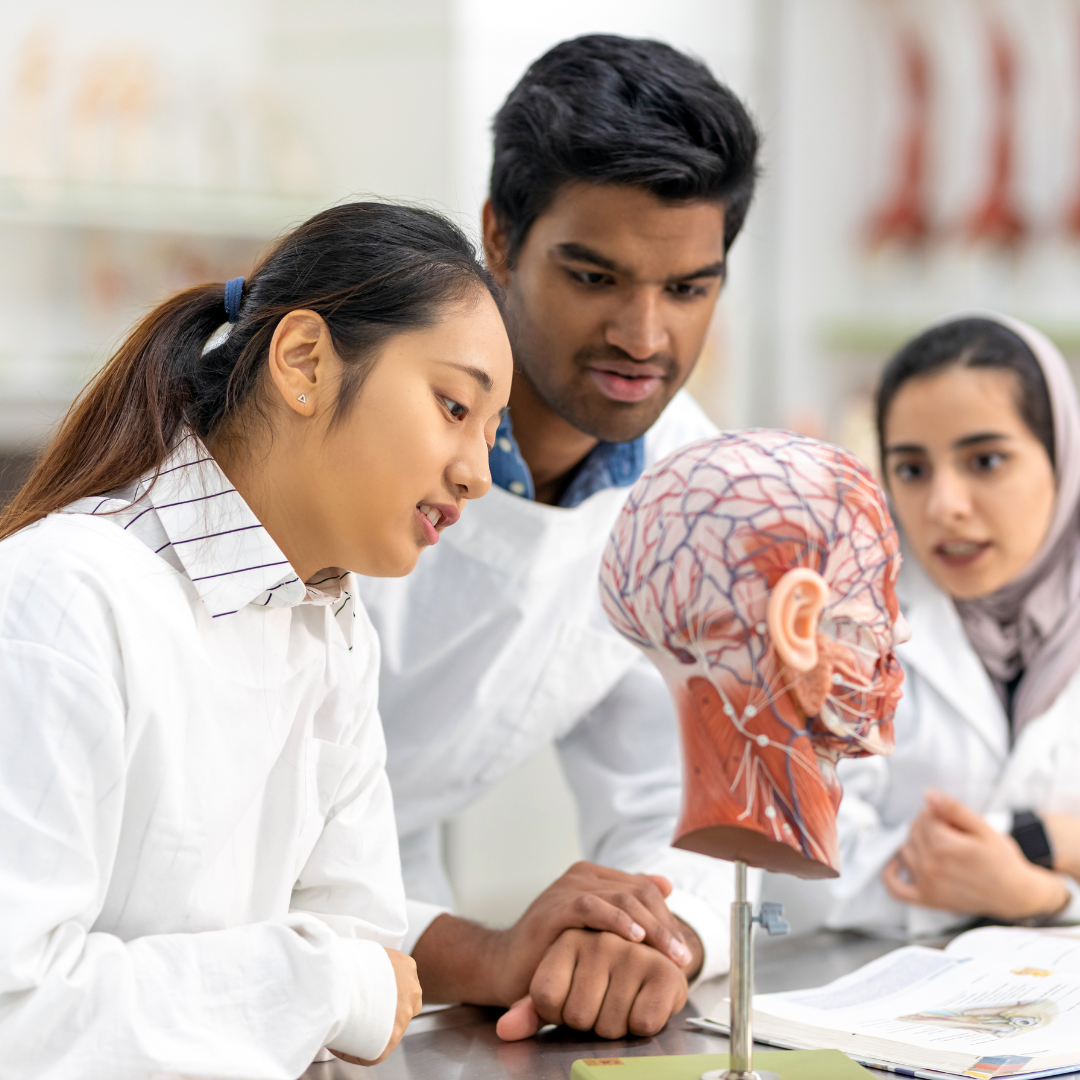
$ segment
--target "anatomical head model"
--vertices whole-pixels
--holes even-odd
[[[616,628],[648,654],[667,680],[678,707],[684,758],[684,797],[675,846],[807,878],[838,875],[835,817],[841,794],[834,766],[839,758],[892,752],[892,720],[903,676],[892,649],[908,634],[893,593],[900,562],[898,539],[881,491],[857,458],[835,447],[787,432],[759,430],[725,435],[683,448],[648,470],[634,486],[612,533],[601,568],[602,603]]]

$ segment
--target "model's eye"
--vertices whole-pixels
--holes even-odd
[[[463,419],[468,413],[467,407],[450,398],[443,396],[440,399],[452,417],[457,420]]]
[[[903,461],[894,466],[893,475],[902,483],[910,483],[927,477],[929,470],[925,463],[910,461]]]

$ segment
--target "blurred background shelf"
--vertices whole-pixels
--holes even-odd
[[[30,224],[113,230],[130,230],[268,240],[312,215],[333,200],[323,196],[189,187],[29,179],[0,175],[0,224]]]

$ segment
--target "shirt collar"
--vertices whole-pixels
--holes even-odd
[[[148,477],[139,482],[132,508],[134,512],[122,527],[137,534],[139,519],[154,510],[169,544],[213,617],[233,614],[249,604],[273,607],[292,607],[304,602],[329,605],[349,595],[344,589],[347,573],[335,567],[317,573],[308,584],[301,581],[295,570],[196,435],[188,434],[165,460],[152,486]]]
[[[627,486],[634,483],[642,473],[645,461],[644,436],[625,443],[599,442],[580,464],[558,505],[563,508],[575,507],[597,492],[613,487]],[[535,487],[529,468],[515,440],[510,417],[508,412],[500,423],[489,459],[492,482],[514,494],[530,500],[535,500]]]

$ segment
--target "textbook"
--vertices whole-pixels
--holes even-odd
[[[760,1042],[792,1048],[837,1048],[863,1064],[915,1077],[1035,1078],[1080,1071],[1080,928],[1029,929],[988,927],[965,932],[941,950],[915,946],[900,948],[821,988],[760,995],[753,998],[753,1037]],[[697,1028],[728,1033],[728,1005],[724,1001],[712,1016],[690,1021]]]
[[[572,1067],[571,1080],[698,1080],[704,1072],[728,1068],[729,1062],[728,1054],[701,1054],[697,1055],[617,1057],[576,1060]],[[782,1053],[765,1051],[755,1052],[753,1062],[755,1070],[771,1070],[785,1080],[871,1080],[870,1074],[843,1054],[832,1049]]]

